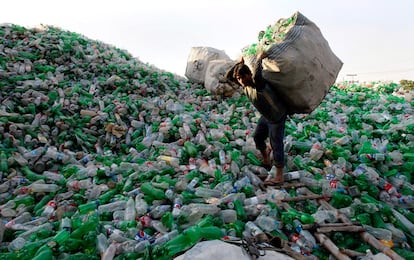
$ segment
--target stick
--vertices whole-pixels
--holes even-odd
[[[316,229],[320,227],[336,227],[353,226],[353,224],[351,223],[324,223],[316,224],[318,223],[315,223],[311,224],[303,224],[302,227],[303,229],[312,230]]]
[[[292,197],[285,198],[280,201],[285,202],[292,202],[305,200],[312,199],[324,199],[328,198],[328,197],[324,195],[319,195],[316,194],[312,195],[308,195]]]
[[[317,230],[316,231],[321,233],[338,232],[363,232],[366,230],[361,226],[351,226],[347,225],[349,226],[345,226],[327,227],[323,227],[317,228]]]
[[[340,252],[342,252],[342,253],[354,258],[360,256],[364,256],[367,254],[359,252],[354,250],[342,248],[339,248]]]
[[[333,256],[334,256],[339,260],[351,260],[351,258],[341,252],[337,246],[326,236],[324,234],[318,233],[317,232],[313,234],[315,235],[315,236],[323,246],[331,252]]]

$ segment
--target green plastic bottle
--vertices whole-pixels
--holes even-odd
[[[198,152],[197,148],[193,143],[189,141],[185,141],[184,144],[184,151],[186,151],[190,157],[194,157],[193,158],[197,156]]]
[[[8,169],[9,169],[8,165],[8,161],[7,157],[8,158],[7,154],[3,151],[0,151],[0,173],[6,174],[7,172],[8,174]]]
[[[53,252],[51,248],[50,248],[48,244],[46,244],[42,246],[37,250],[35,255],[34,258],[31,259],[35,260],[52,260],[53,258]]]
[[[336,209],[343,208],[349,206],[352,202],[353,200],[351,196],[338,192],[334,192],[329,202],[333,207],[338,208]]]
[[[293,223],[293,220],[296,218],[300,220],[303,224],[310,224],[315,223],[315,221],[314,217],[310,214],[303,212],[297,210],[293,208],[289,208],[287,211],[283,212],[282,213],[282,221],[284,219],[288,221],[288,223]]]
[[[243,203],[238,199],[233,202],[234,206],[234,208],[236,211],[237,215],[237,219],[241,221],[245,221],[247,217],[246,218],[246,213],[244,207],[243,208]]]
[[[67,230],[59,230],[52,238],[50,242],[49,241],[49,246],[55,247],[58,246],[63,245],[70,237],[70,232]]]
[[[154,198],[155,199],[161,200],[167,198],[165,197],[165,193],[163,190],[156,188],[149,182],[146,182],[141,184],[141,192]]]
[[[249,160],[251,164],[258,166],[262,165],[262,163],[261,162],[253,152],[247,152],[246,156]]]
[[[28,194],[26,195],[16,197],[13,199],[16,204],[16,207],[21,204],[25,205],[26,206],[30,206],[34,204],[35,200],[33,196]]]
[[[80,214],[86,214],[92,211],[95,211],[98,207],[99,203],[96,201],[92,201],[87,203],[79,205],[78,208]]]
[[[203,239],[209,240],[220,239],[224,236],[223,231],[219,228],[215,226],[206,226],[208,227],[203,227],[199,229],[200,235]]]
[[[25,167],[21,167],[21,170],[24,174],[28,180],[33,181],[41,180],[45,180],[46,178],[46,177],[40,174],[38,174],[32,171],[28,166],[23,166]]]
[[[189,249],[197,243],[201,237],[195,232],[194,231],[194,235],[186,234],[181,234],[173,238],[163,245],[163,249],[164,249],[166,254],[168,257],[168,259],[172,259],[173,257],[179,253]]]
[[[414,252],[411,250],[400,248],[393,248],[393,249],[396,253],[402,257],[407,260],[414,260]]]
[[[90,231],[95,230],[99,224],[99,220],[98,215],[94,214],[92,214],[88,216],[88,219],[77,228],[73,230],[74,231],[70,234],[70,238],[81,239],[84,235]]]

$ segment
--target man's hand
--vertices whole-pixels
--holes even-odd
[[[263,59],[268,57],[268,54],[267,53],[262,51],[262,52],[259,53],[258,56],[259,59]]]

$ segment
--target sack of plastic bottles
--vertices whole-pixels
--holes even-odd
[[[271,85],[285,100],[290,113],[310,113],[322,102],[331,87],[334,83],[343,64],[341,60],[335,55],[317,25],[315,24],[298,11],[290,17],[286,19],[281,19],[273,25],[267,27],[266,31],[262,31],[259,35],[259,42],[244,48],[243,53],[245,62],[254,72],[256,66],[258,53],[264,51],[268,54],[267,58],[262,60],[263,72],[263,76]]]
[[[198,83],[204,83],[206,72],[210,61],[217,60],[226,60],[230,61],[231,60],[225,52],[211,47],[192,47],[187,61],[187,65],[185,75],[189,79]]]
[[[246,253],[242,247],[228,243],[218,240],[213,240],[207,241],[200,242],[191,249],[185,253],[175,258],[175,260],[198,259],[234,259],[245,260],[251,259],[250,255]],[[288,260],[293,258],[275,251],[271,250],[267,250],[265,254],[259,258],[265,260],[275,259]]]

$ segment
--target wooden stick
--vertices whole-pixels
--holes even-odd
[[[266,186],[271,187],[278,188],[282,188],[286,189],[293,188],[304,187],[305,185],[305,184],[298,182],[285,182],[281,184],[275,184],[271,185],[269,184],[265,184]]]
[[[316,229],[322,227],[339,227],[350,226],[354,226],[354,224],[350,223],[323,223],[317,224],[319,223],[314,223],[312,224],[304,224],[303,223],[302,228],[308,230]]]
[[[316,229],[316,231],[321,233],[338,232],[364,232],[365,230],[366,229],[361,226],[351,226],[347,225],[349,226],[344,226],[326,227],[320,227]]]
[[[359,252],[354,250],[342,248],[339,248],[340,252],[354,258],[360,256],[364,256],[367,254]]]
[[[305,200],[312,199],[324,199],[328,198],[328,197],[324,195],[320,195],[314,194],[312,195],[308,195],[292,197],[288,197],[281,200],[283,202],[292,202]]]
[[[334,256],[339,260],[351,260],[351,258],[341,252],[337,246],[325,235],[321,233],[316,232],[314,235],[325,248],[329,250],[332,254]]]

